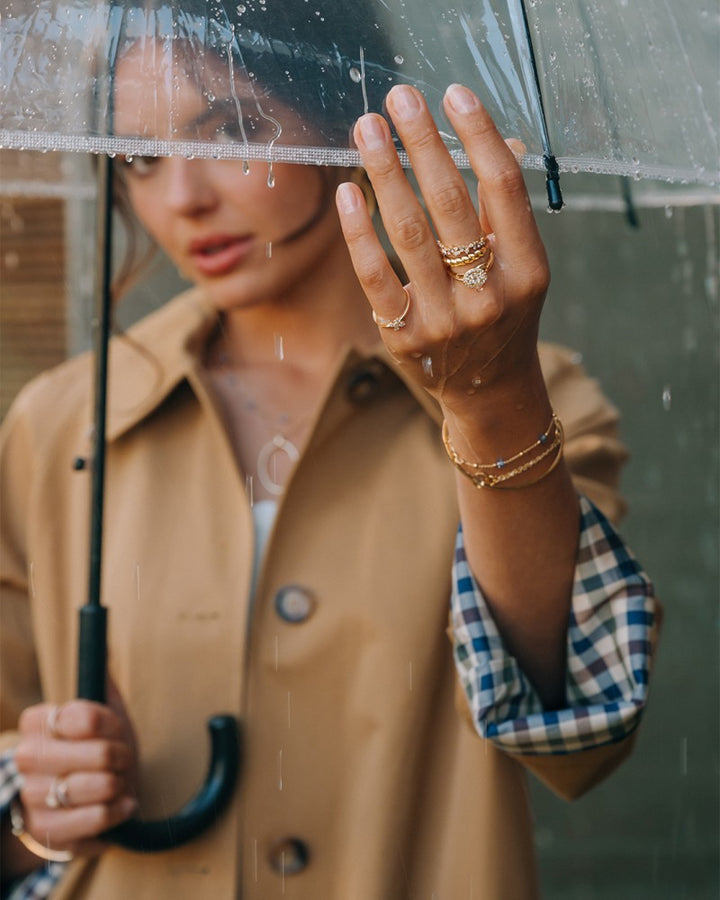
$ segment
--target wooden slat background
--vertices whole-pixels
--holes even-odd
[[[63,360],[67,354],[64,200],[50,197],[22,197],[3,195],[0,199],[0,416],[4,415],[20,387],[35,375]],[[0,176],[4,184],[9,186],[15,181],[32,179],[37,182],[59,180],[59,161],[54,154],[21,153],[3,150],[0,154]]]

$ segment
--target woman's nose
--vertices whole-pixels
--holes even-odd
[[[172,157],[168,159],[169,176],[166,185],[167,190],[166,201],[175,212],[184,216],[197,216],[214,209],[219,199],[219,195],[211,178],[208,177],[204,160],[189,160],[182,157]]]

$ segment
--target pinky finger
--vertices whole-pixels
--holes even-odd
[[[31,822],[25,827],[43,845],[60,848],[70,847],[76,848],[88,841],[101,837],[102,833],[128,819],[137,810],[137,803],[132,797],[124,796],[109,804],[98,804],[60,811],[43,811],[34,815]]]

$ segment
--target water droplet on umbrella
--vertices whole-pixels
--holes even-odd
[[[349,69],[349,75],[352,81],[356,83],[360,83],[361,79],[361,72],[354,66]]]
[[[401,54],[397,54],[394,58],[395,63],[401,66],[404,62],[404,58]]]

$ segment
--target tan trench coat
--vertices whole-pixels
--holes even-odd
[[[567,756],[511,758],[475,734],[456,702],[456,683],[447,628],[452,553],[458,518],[452,467],[444,456],[434,404],[405,387],[382,353],[365,360],[348,351],[282,502],[251,611],[252,518],[245,487],[212,397],[205,387],[197,355],[215,326],[214,314],[196,290],[174,301],[132,330],[132,340],[113,340],[103,598],[110,610],[110,666],[142,739],[142,814],[150,817],[176,810],[198,787],[206,766],[205,719],[216,713],[233,712],[243,724],[242,780],[232,807],[219,824],[190,846],[148,857],[112,848],[96,863],[74,862],[57,898],[168,900],[279,898],[286,900],[465,900],[525,900],[537,892],[524,766],[531,769],[563,796],[574,797],[605,775],[628,752],[631,741]],[[85,602],[89,474],[73,470],[73,458],[89,453],[90,362],[83,356],[38,379],[24,391],[6,422],[2,468],[3,683],[2,740],[11,745],[19,710],[41,698],[63,702],[75,689],[76,608]],[[552,401],[567,431],[567,456],[583,490],[613,516],[621,510],[615,483],[624,452],[614,437],[616,413],[565,350],[544,345],[542,359]],[[275,597],[287,585],[299,585],[311,599],[311,615],[300,624],[278,616]],[[293,875],[293,845],[285,839],[300,840],[309,852],[309,864]]]

